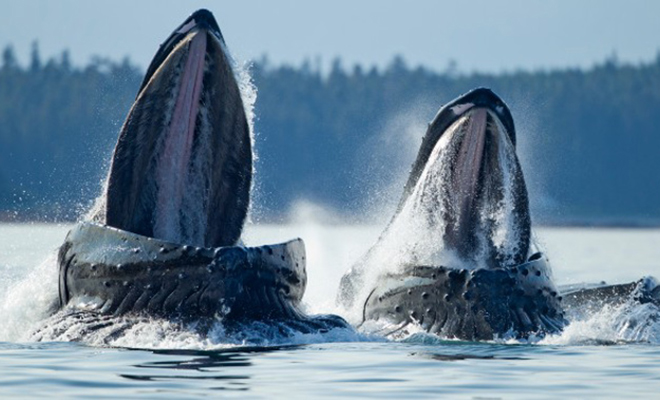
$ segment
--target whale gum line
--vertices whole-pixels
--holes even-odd
[[[114,154],[108,179],[105,203],[105,219],[99,221],[114,227],[147,236],[179,243],[210,247],[233,245],[238,241],[248,209],[252,170],[252,153],[250,133],[238,85],[228,56],[224,50],[224,43],[212,33],[200,28],[194,29],[181,40],[156,69],[143,86],[122,128]]]

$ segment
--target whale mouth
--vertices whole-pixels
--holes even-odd
[[[244,110],[240,90],[236,81],[232,62],[217,24],[210,11],[200,10],[193,14],[177,28],[160,47],[148,69],[134,103],[122,128],[113,157],[105,195],[105,219],[100,221],[114,227],[149,237],[197,246],[216,247],[236,244],[240,236],[249,205],[249,194],[252,176],[252,155],[250,129]]]

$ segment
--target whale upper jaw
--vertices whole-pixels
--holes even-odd
[[[122,128],[113,157],[107,184],[104,213],[95,221],[142,235],[189,245],[213,247],[232,245],[239,240],[249,206],[253,161],[250,130],[231,58],[227,52],[222,35],[210,11],[200,10],[192,15],[177,28],[160,47],[148,69],[134,103]]]

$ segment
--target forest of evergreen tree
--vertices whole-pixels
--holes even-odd
[[[458,72],[453,67],[439,73],[422,67],[409,67],[403,58],[396,56],[386,68],[344,67],[338,58],[326,74],[306,62],[300,66],[270,65],[266,58],[251,63],[250,74],[258,91],[255,124],[257,160],[254,205],[256,220],[284,220],[295,203],[302,200],[318,203],[342,217],[366,220],[382,205],[395,203],[427,124],[443,103],[477,86],[490,87],[510,105],[517,126],[518,150],[530,191],[534,219],[547,224],[613,224],[656,225],[660,220],[660,53],[653,62],[632,65],[619,63],[614,55],[589,69],[570,68],[555,70],[519,71],[494,74]],[[92,59],[86,66],[72,66],[67,52],[43,61],[35,43],[29,64],[21,66],[11,45],[3,49],[0,67],[0,220],[71,220],[77,218],[100,192],[116,137],[144,73],[127,59],[118,62],[101,58]]]

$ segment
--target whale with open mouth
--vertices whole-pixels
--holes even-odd
[[[347,325],[341,318],[334,316],[307,316],[299,308],[306,284],[305,249],[302,240],[297,239],[281,244],[252,247],[243,246],[240,237],[248,210],[253,168],[252,140],[239,85],[219,27],[209,10],[199,10],[186,19],[161,45],[149,67],[120,133],[100,206],[89,221],[79,223],[69,233],[59,251],[59,300],[63,312],[50,325],[61,327],[58,336],[75,339],[91,330],[108,328],[107,318],[122,317],[123,322],[106,333],[114,337],[129,327],[126,315],[171,318],[181,321],[221,320],[227,328],[255,321],[277,324],[285,331],[314,332]],[[85,326],[74,331],[64,321],[77,321]]]
[[[554,285],[548,260],[532,240],[528,195],[522,171],[515,151],[516,133],[512,116],[506,104],[489,89],[478,88],[443,106],[429,126],[394,216],[374,246],[341,279],[337,303],[360,315],[358,323],[373,320],[386,322],[385,334],[395,335],[405,333],[413,326],[441,336],[469,340],[488,340],[499,337],[521,338],[560,332],[568,323],[565,308],[577,309],[593,298],[611,303],[621,303],[635,291],[646,293],[636,297],[658,302],[659,294],[654,279],[626,285],[572,288],[563,293]]]

